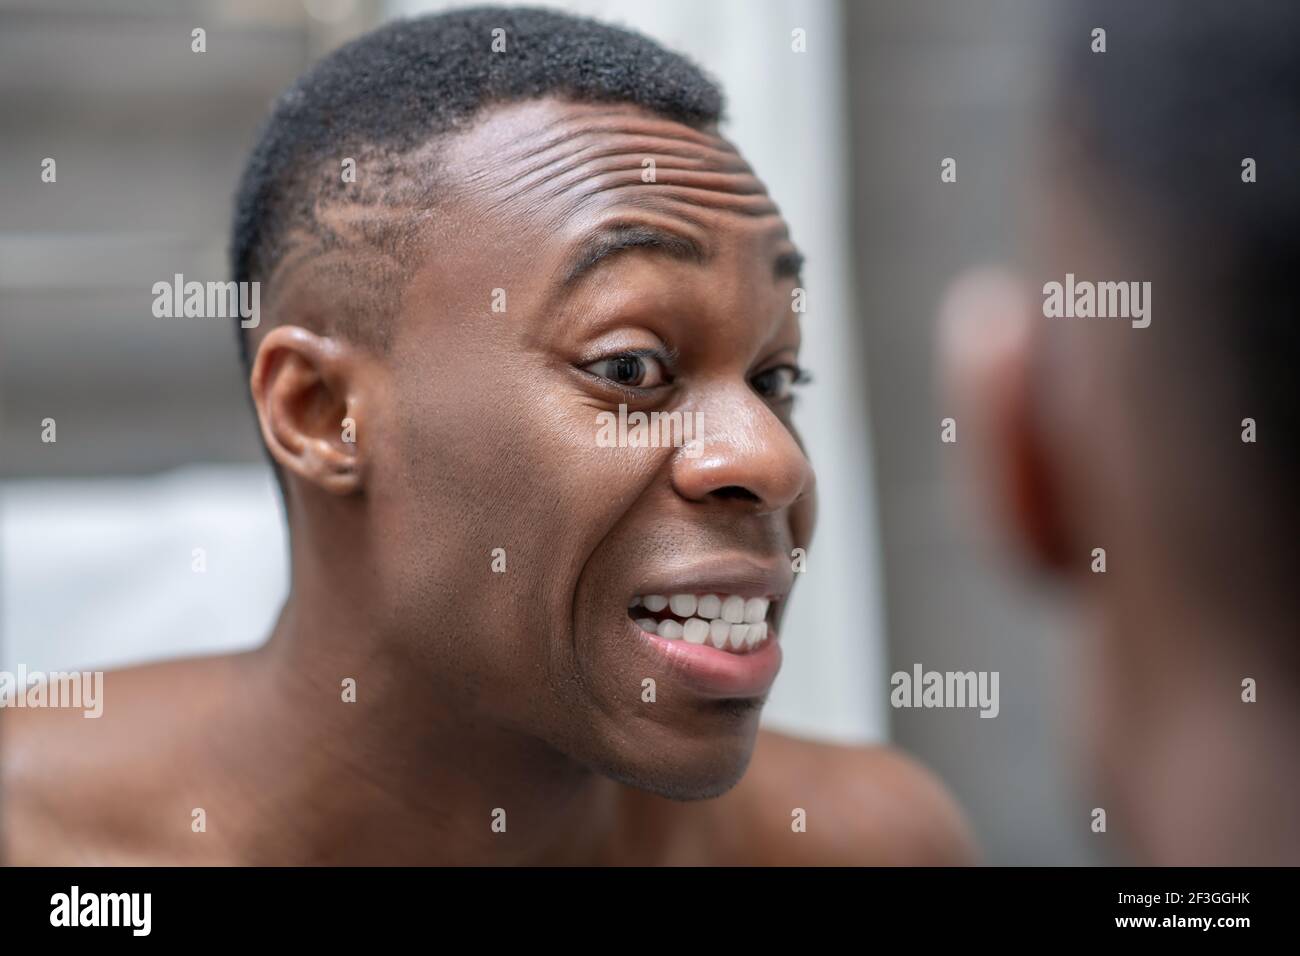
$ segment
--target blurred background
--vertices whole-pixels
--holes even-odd
[[[1072,864],[1101,861],[1087,823],[1090,783],[1075,767],[1069,733],[1070,643],[1057,597],[1018,574],[983,536],[938,432],[945,416],[934,369],[934,316],[948,282],[963,268],[1015,256],[1016,218],[1051,71],[1046,40],[1056,8],[1033,0],[941,0],[839,3],[832,0],[574,0],[548,5],[628,25],[690,55],[720,81],[729,99],[728,134],[766,182],[809,260],[804,362],[816,375],[797,416],[819,475],[822,523],[789,615],[786,665],[764,719],[769,726],[840,741],[893,741],[937,771],[967,809],[990,863]],[[264,640],[286,590],[283,521],[239,373],[231,324],[218,320],[156,320],[151,285],[179,273],[202,280],[227,278],[224,252],[233,187],[269,101],[317,56],[385,19],[453,5],[416,0],[18,0],[0,3],[0,495],[0,668],[105,667],[168,656],[251,647]],[[1000,671],[1001,714],[989,721],[972,710],[890,710],[889,675],[918,663],[928,669]],[[940,160],[958,159],[958,184],[940,183]],[[191,571],[193,548],[206,549],[207,573]],[[45,157],[57,160],[57,182],[40,181]],[[206,29],[206,53],[191,52],[193,28]],[[791,51],[793,30],[805,30],[807,52]],[[45,419],[55,420],[57,442],[42,442]]]

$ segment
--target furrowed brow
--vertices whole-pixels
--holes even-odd
[[[708,261],[709,255],[696,241],[679,233],[648,225],[621,225],[601,230],[586,240],[573,256],[563,278],[563,284],[567,286],[577,282],[604,261],[625,250],[643,248],[661,251],[678,260],[700,265]]]

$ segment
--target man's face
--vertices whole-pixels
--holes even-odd
[[[441,147],[440,203],[428,226],[427,255],[404,297],[391,344],[391,381],[379,411],[396,441],[372,451],[369,485],[387,609],[432,672],[436,692],[483,721],[535,736],[605,775],[672,797],[709,797],[732,786],[747,766],[763,702],[781,661],[776,632],[792,581],[791,549],[807,546],[814,514],[812,473],[790,423],[790,395],[801,335],[793,306],[798,260],[779,213],[735,150],[722,139],[628,106],[574,104],[547,99],[495,108]],[[724,618],[701,644],[649,634],[663,618],[690,619],[689,600],[655,613],[650,595],[734,596],[764,618],[768,639],[749,647],[761,629],[724,637]],[[656,429],[649,447],[618,447],[620,404],[632,413],[680,413],[682,448]]]

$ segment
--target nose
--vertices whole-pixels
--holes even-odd
[[[762,515],[788,508],[812,491],[815,479],[811,464],[792,431],[759,396],[746,389],[743,395],[730,394],[702,409],[702,441],[697,455],[687,454],[691,449],[679,449],[673,461],[672,482],[678,494],[691,502],[731,501]]]

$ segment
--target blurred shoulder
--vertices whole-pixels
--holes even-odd
[[[976,845],[962,810],[937,777],[911,758],[891,747],[879,745],[846,745],[822,742],[766,730],[760,732],[748,773],[732,794],[743,805],[761,862],[782,865],[967,865],[977,862]]]

